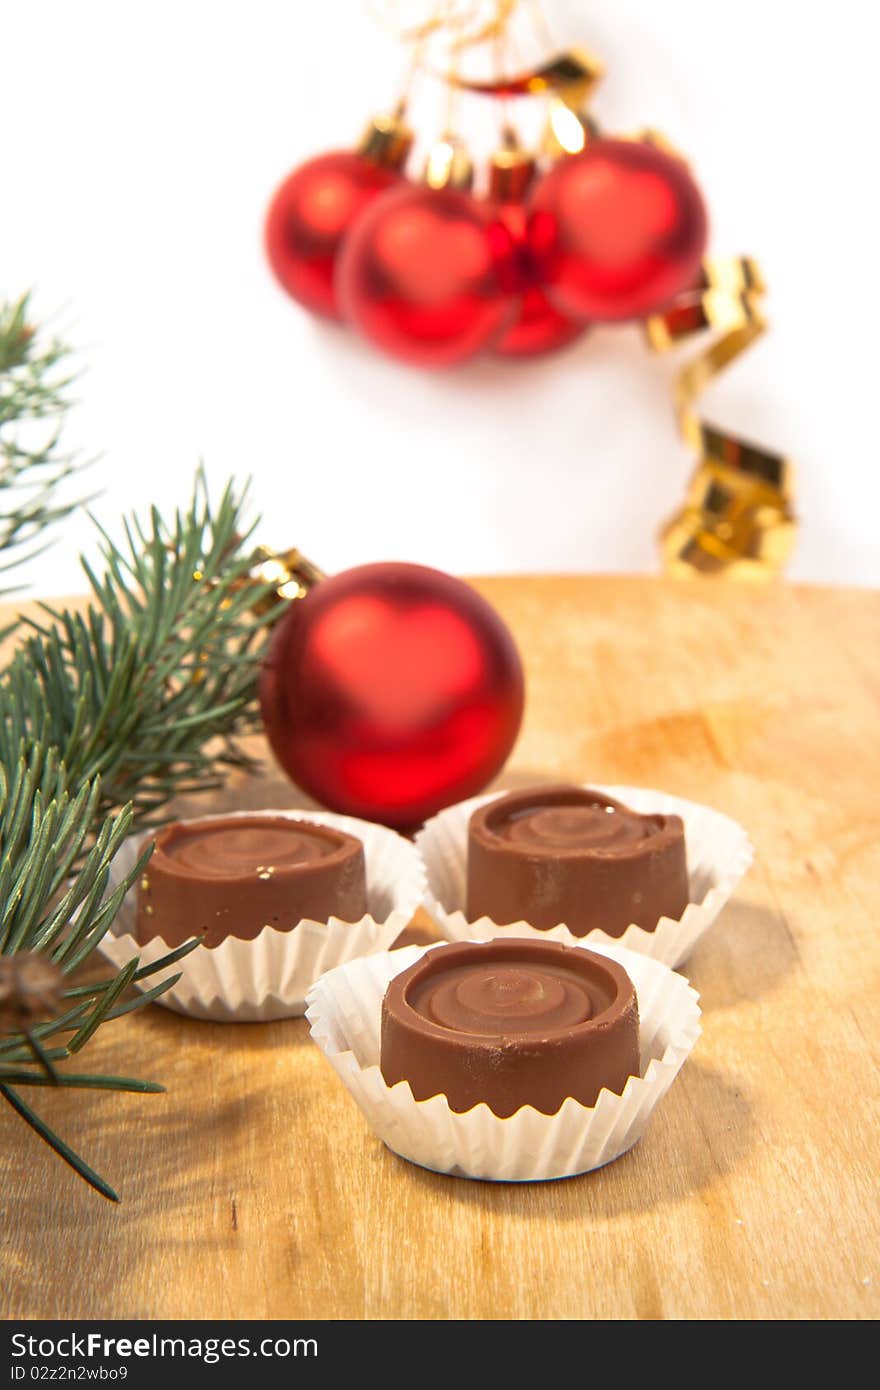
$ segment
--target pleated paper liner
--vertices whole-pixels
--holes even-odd
[[[328,825],[357,837],[364,845],[369,913],[354,925],[332,918],[326,923],[304,920],[284,932],[268,926],[251,942],[230,937],[215,948],[198,947],[167,970],[149,978],[149,987],[180,971],[182,978],[156,1001],[177,1012],[201,1019],[220,1021],[265,1021],[303,1014],[307,991],[326,970],[370,953],[386,951],[412,919],[426,892],[423,864],[415,847],[392,830],[353,818],[319,811],[283,811],[261,812],[267,816],[283,816]],[[157,919],[159,936],[142,945],[135,938],[136,891],[133,886],[103,942],[102,953],[120,968],[137,955],[145,965],[168,953],[171,949],[161,937],[161,922]],[[128,839],[113,862],[108,892],[112,892],[136,860],[149,833]]]
[[[464,1114],[453,1112],[442,1095],[416,1102],[406,1080],[389,1087],[379,1071],[381,1003],[390,980],[433,947],[411,947],[356,960],[329,971],[310,990],[306,1014],[314,1038],[357,1103],[370,1127],[391,1150],[417,1165],[454,1176],[497,1181],[533,1181],[563,1178],[601,1167],[625,1153],[641,1138],[652,1114],[691,1051],[700,1033],[698,996],[685,979],[655,961],[616,945],[604,947],[591,942],[589,947],[623,964],[635,986],[640,1012],[640,1077],[631,1077],[620,1097],[605,1089],[590,1109],[569,1098],[554,1116],[544,1115],[526,1105],[509,1118],[498,1118],[483,1102]]]
[[[603,943],[618,944],[675,968],[682,964],[716,919],[751,865],[754,851],[745,829],[730,817],[699,804],[652,789],[589,783],[584,786],[610,796],[639,813],[679,814],[684,823],[691,900],[680,920],[662,916],[653,932],[631,924],[619,939],[595,929],[585,937],[575,937],[564,924],[543,931],[523,922],[499,927],[486,916],[470,923],[465,915],[467,876],[468,824],[473,810],[504,792],[476,797],[447,808],[427,822],[415,839],[427,871],[428,895],[425,905],[448,940],[487,940],[497,936],[536,936],[558,940],[565,944],[588,943],[591,947]]]

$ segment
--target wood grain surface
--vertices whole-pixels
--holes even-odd
[[[125,1200],[115,1208],[86,1190],[10,1112],[0,1114],[1,1307],[6,1317],[113,1318],[866,1318],[880,1312],[877,1181],[878,893],[880,886],[880,599],[873,593],[573,576],[481,579],[477,585],[511,623],[528,667],[528,706],[524,731],[502,786],[559,778],[643,784],[706,802],[744,822],[757,845],[756,867],[684,969],[702,996],[704,1035],[638,1147],[603,1171],[554,1184],[494,1185],[432,1175],[394,1156],[372,1135],[300,1020],[264,1025],[215,1025],[188,1021],[156,1006],[104,1028],[85,1054],[92,1067],[162,1080],[167,1096],[39,1095],[46,1117],[119,1188]],[[282,778],[268,770],[262,778],[231,785],[222,805],[303,805]]]

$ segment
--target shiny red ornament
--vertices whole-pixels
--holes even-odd
[[[527,286],[520,299],[517,316],[511,325],[491,347],[493,355],[509,358],[524,359],[553,353],[573,342],[586,331],[587,325],[574,322],[559,312],[540,288]]]
[[[466,193],[450,188],[438,189],[411,185],[386,192],[360,218],[341,255],[336,281],[338,296],[346,316],[381,350],[411,364],[435,367],[450,366],[472,357],[503,330],[514,314],[514,304],[501,285],[489,211]]]
[[[502,357],[521,359],[548,354],[559,350],[584,334],[587,326],[564,315],[549,300],[538,282],[539,272],[529,244],[527,216],[523,203],[510,201],[499,205],[496,212],[500,223],[509,240],[504,265],[503,282],[517,298],[516,317],[491,346],[491,353]]]
[[[446,805],[479,792],[502,767],[518,735],[524,705],[524,673],[511,635],[493,608],[469,585],[444,573],[417,565],[385,562],[358,567],[322,581],[287,610],[272,637],[260,678],[260,701],[266,733],[278,761],[299,786],[330,809],[402,828],[411,828]]]
[[[530,202],[529,241],[551,300],[562,313],[586,319],[611,321],[641,318],[664,307],[697,278],[707,239],[707,217],[701,193],[682,161],[650,144],[633,141],[599,139],[588,145],[583,153],[561,159],[537,184]]]
[[[334,275],[340,250],[353,224],[376,196],[401,181],[399,174],[354,151],[337,151],[315,157],[293,171],[277,190],[269,206],[265,227],[265,249],[275,276],[286,291],[312,312],[338,320],[342,318],[334,287]]]

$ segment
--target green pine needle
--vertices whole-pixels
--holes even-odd
[[[117,1203],[121,1200],[115,1190],[41,1120],[39,1116],[6,1084],[0,1084],[0,1093],[18,1114],[58,1156],[68,1163],[83,1180],[110,1201]]]
[[[10,1069],[4,1072],[4,1084],[10,1085],[53,1086],[65,1088],[110,1090],[143,1094],[153,1094],[164,1093],[165,1088],[157,1083],[131,1078],[101,1074],[93,1075],[66,1073],[59,1073],[54,1080],[42,1073],[34,1071]]]

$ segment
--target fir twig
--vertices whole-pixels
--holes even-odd
[[[161,1088],[123,1078],[76,1075],[61,1073],[56,1065],[78,1051],[103,1022],[121,1012],[117,1002],[131,981],[167,968],[195,943],[143,968],[136,959],[112,978],[87,987],[64,988],[65,977],[98,946],[124,893],[142,869],[145,857],[135,864],[118,891],[105,901],[110,864],[132,823],[130,806],[103,821],[89,848],[82,850],[92,829],[100,793],[98,783],[85,783],[74,796],[67,790],[67,770],[52,747],[44,741],[22,745],[12,770],[0,762],[0,963],[5,977],[0,1018],[0,1091],[19,1116],[93,1187],[116,1200],[113,1190],[17,1094],[12,1085],[46,1085],[149,1091]],[[126,1004],[138,1008],[171,986],[174,980],[167,980]],[[51,1008],[58,978],[54,1016],[33,1023],[32,1017]],[[46,1046],[48,1039],[71,1034],[64,1046]],[[30,978],[36,981],[33,991],[27,989]],[[39,1071],[24,1066],[36,1062]]]
[[[214,510],[200,470],[190,507],[166,523],[154,508],[147,524],[130,518],[120,545],[102,531],[103,575],[84,562],[93,597],[83,612],[43,607],[43,618],[33,621],[0,679],[0,959],[30,951],[57,964],[66,983],[52,1016],[0,1033],[0,1090],[19,1115],[93,1187],[115,1200],[113,1190],[40,1119],[11,1087],[49,1085],[147,1091],[160,1088],[125,1078],[72,1075],[56,1066],[80,1050],[103,1024],[143,1006],[171,987],[177,975],[127,998],[127,990],[172,965],[199,943],[194,941],[145,967],[135,960],[111,977],[85,985],[68,983],[70,975],[96,951],[147,859],[142,856],[112,893],[107,893],[111,863],[126,836],[161,817],[171,797],[216,786],[225,767],[251,765],[236,740],[254,721],[256,678],[271,614],[257,615],[253,606],[263,593],[248,577],[253,564],[248,529],[242,522],[243,499],[229,486]]]
[[[0,685],[9,713],[0,732],[0,762],[9,760],[22,739],[39,737],[58,750],[72,785],[101,779],[100,813],[131,801],[136,825],[154,823],[171,797],[219,785],[218,770],[252,765],[236,741],[254,723],[256,674],[271,613],[256,615],[253,602],[262,592],[246,579],[254,562],[241,516],[244,500],[228,486],[214,511],[200,470],[191,506],[166,524],[154,508],[146,528],[133,518],[126,525],[121,546],[102,531],[104,574],[99,578],[90,564],[83,561],[93,598],[84,612],[42,608],[49,622],[30,620],[31,633],[20,646]]]

